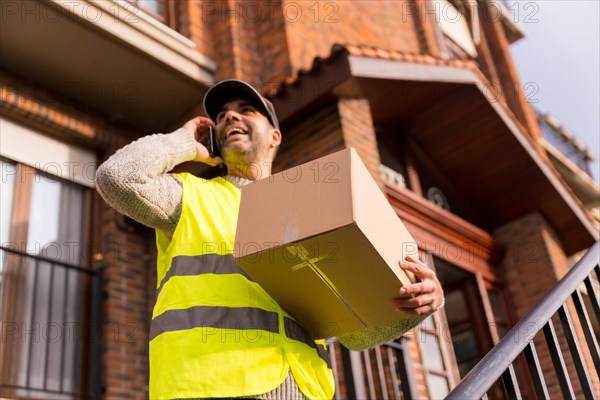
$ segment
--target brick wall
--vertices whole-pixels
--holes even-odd
[[[380,160],[375,129],[368,100],[359,98],[341,98],[338,102],[338,107],[344,139],[346,147],[351,147],[355,148],[359,156],[381,188],[384,189],[383,183],[379,175]]]
[[[102,359],[102,379],[106,389],[106,399],[143,399],[148,397],[148,339],[151,297],[150,292],[155,286],[155,264],[150,247],[149,238],[145,235],[131,231],[132,227],[125,222],[125,218],[107,205],[102,204],[102,247],[105,267],[104,274],[106,295],[104,309],[103,348]]]
[[[216,12],[214,2],[186,1],[176,2],[176,26],[179,32],[194,42],[198,52],[212,59],[217,56],[215,49],[216,42],[220,37],[214,33],[215,24],[213,16]]]
[[[315,112],[308,114],[302,122],[295,126],[282,131],[283,137],[281,146],[274,164],[274,172],[280,171],[318,158],[344,148],[344,141],[337,111],[337,106],[334,102]]]
[[[117,130],[105,121],[105,117],[100,114],[87,111],[83,111],[81,106],[34,83],[4,70],[0,70],[0,99],[2,100],[0,110],[2,114],[16,120],[23,122],[30,127],[59,140],[93,149],[121,146],[137,133],[124,128],[120,135],[116,134]]]
[[[220,1],[187,1],[178,3],[177,24],[181,33],[189,38],[196,44],[198,52],[218,62],[215,81],[231,78],[244,79],[265,90],[286,78],[291,72],[289,61],[288,46],[285,29],[285,20],[283,16],[281,4],[261,1],[218,0]]]
[[[478,49],[482,54],[482,59],[485,73],[492,84],[502,92],[503,99],[519,121],[534,139],[541,137],[541,132],[532,108],[529,103],[511,55],[508,43],[501,20],[498,16],[497,6],[489,2],[479,4],[481,31],[483,38],[482,42]]]
[[[414,10],[410,2],[404,1],[386,1],[378,2],[376,7],[373,2],[363,1],[307,2],[301,1],[285,0],[282,4],[283,17],[286,21],[286,27],[292,70],[309,69],[315,57],[327,57],[330,53],[333,43],[345,43],[369,45],[391,50],[397,50],[412,53],[421,53],[420,39],[416,30]]]
[[[439,19],[439,13],[435,13],[436,7],[430,0],[415,0],[413,1],[408,1],[404,9],[403,19],[412,18],[414,23],[415,29],[418,34],[420,53],[427,54],[437,57],[441,57],[441,51],[436,24],[437,26]]]
[[[542,298],[569,270],[569,263],[560,243],[558,236],[539,213],[533,213],[502,227],[495,232],[495,236],[506,245],[506,255],[501,265],[506,284],[506,289],[515,317],[519,319],[525,316]],[[551,399],[561,397],[560,387],[554,374],[549,352],[546,347],[542,335],[538,333],[535,342]],[[557,318],[553,318],[554,324],[563,354],[567,354],[565,360],[577,398],[584,398],[581,389],[574,367],[562,329]],[[575,331],[580,343],[586,343],[572,303],[570,300],[567,304],[573,322]],[[589,371],[593,371],[593,365],[589,350],[586,346],[581,346],[584,357]],[[596,392],[600,392],[600,385],[597,374],[593,375],[593,382]]]
[[[279,83],[289,76],[292,72],[291,67],[285,20],[282,7],[274,5],[269,5],[263,1],[261,11],[262,18],[256,25],[257,50],[256,55],[257,72],[256,81],[261,87],[266,85],[274,87]]]
[[[410,351],[410,355],[412,364],[416,387],[417,399],[428,399],[429,397],[425,373],[421,359],[421,355],[419,349],[419,340],[415,330],[407,335],[409,339],[405,344]]]
[[[344,148],[354,147],[376,181],[381,185],[378,169],[380,162],[375,130],[372,119],[368,101],[364,99],[348,98],[342,98],[316,111],[307,113],[307,117],[299,124],[287,130],[283,130],[283,141],[273,168],[275,172],[321,157]]]

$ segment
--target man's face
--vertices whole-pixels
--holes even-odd
[[[270,161],[273,145],[279,144],[279,132],[272,127],[267,117],[260,112],[258,107],[245,98],[236,98],[225,103],[216,117],[216,131],[221,148],[221,154],[226,164],[234,162],[244,162],[248,163]]]

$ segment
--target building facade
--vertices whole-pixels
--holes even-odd
[[[110,208],[94,190],[95,167],[122,146],[146,134],[172,131],[201,112],[201,98],[211,84],[227,77],[248,80],[275,102],[284,138],[275,166],[277,171],[353,146],[419,245],[423,258],[436,270],[446,293],[446,307],[396,342],[367,351],[352,352],[329,340],[337,382],[336,398],[404,398],[408,390],[414,398],[442,398],[569,269],[577,257],[598,239],[599,188],[585,169],[591,157],[558,122],[533,110],[510,55],[509,46],[524,35],[505,4],[486,0],[324,1],[157,0],[115,1],[1,1],[0,78],[0,165],[2,169],[0,304],[0,398],[147,398],[149,321],[155,288],[154,233]],[[202,174],[223,173],[188,163],[179,168]],[[548,375],[550,395],[559,394],[558,384]],[[550,364],[548,353],[540,352],[542,365]],[[591,373],[596,390],[600,392],[598,374]],[[516,370],[527,381],[523,367]]]

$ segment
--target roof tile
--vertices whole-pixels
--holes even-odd
[[[310,69],[303,69],[295,71],[281,82],[280,90],[282,87],[295,85],[302,75],[309,74],[316,71],[321,65],[329,63],[341,53],[346,52],[351,55],[359,57],[369,57],[404,62],[417,63],[431,65],[445,65],[469,69],[476,73],[479,77],[487,81],[473,60],[465,60],[457,59],[447,60],[435,57],[428,54],[417,54],[394,49],[385,49],[373,46],[345,43],[338,43],[333,45],[330,54],[326,57],[315,57]]]

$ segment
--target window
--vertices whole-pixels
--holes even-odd
[[[434,313],[421,324],[418,335],[422,362],[427,382],[430,398],[435,399],[441,399],[446,397],[449,392],[449,372],[450,368],[444,360],[441,344],[443,339],[441,325],[439,315]]]
[[[391,134],[384,134],[378,131],[377,138],[377,142],[381,165],[380,163],[379,172],[380,176],[383,181],[398,187],[404,189],[409,187],[409,183],[406,177],[407,175],[405,163],[402,159],[403,152],[400,139],[395,135]]]
[[[476,9],[476,2],[472,1],[462,1],[434,0],[435,8],[438,15],[438,19],[440,27],[443,33],[472,58],[477,58],[476,42],[478,41],[478,25]],[[470,22],[467,9],[469,9],[472,16]]]
[[[126,0],[130,3],[134,4],[138,8],[142,10],[156,19],[165,24],[172,27],[174,24],[174,9],[175,3],[170,0]]]
[[[435,399],[445,398],[451,389],[456,383],[456,379],[457,369],[455,360],[452,356],[452,351],[448,335],[448,323],[444,311],[434,313],[422,322],[418,330],[419,348],[421,355],[421,360],[425,375],[430,398]],[[424,260],[426,264],[438,274],[438,266],[432,254],[421,250],[420,258]]]
[[[1,189],[2,193],[1,230],[2,261],[0,271],[0,320],[4,328],[3,335],[2,369],[0,389],[2,395],[33,398],[74,398],[81,390],[81,371],[85,370],[80,346],[87,325],[83,291],[86,284],[86,275],[80,272],[85,236],[85,212],[89,188],[43,174],[30,167],[4,159],[0,163],[2,174]]]
[[[3,339],[0,343],[0,398],[67,399],[86,397],[90,381],[89,364],[89,351],[94,345],[90,339],[91,284],[98,274],[87,267],[86,250],[92,179],[95,174],[95,156],[90,152],[55,140],[16,123],[0,118],[1,137],[0,156],[0,323]]]
[[[438,276],[444,288],[446,303],[444,309],[448,330],[444,330],[446,340],[450,339],[461,379],[468,373],[493,346],[495,333],[502,338],[509,324],[507,308],[500,288],[490,282],[486,281],[478,274],[473,274],[450,264],[440,259],[436,259],[435,263]],[[495,383],[487,394],[490,399],[504,399],[501,383]],[[490,308],[487,314],[485,304],[489,301]],[[517,370],[520,378],[526,376]]]
[[[456,289],[446,293],[446,315],[448,319],[452,340],[461,378],[463,377],[473,368],[483,355],[484,349],[477,331],[480,326],[474,321],[473,313],[470,309],[468,299],[469,293],[456,286]]]
[[[492,287],[488,287],[487,292],[494,319],[493,323],[495,327],[498,334],[498,339],[500,339],[508,332],[509,328],[509,318],[505,303],[503,296],[501,292],[498,288]]]

